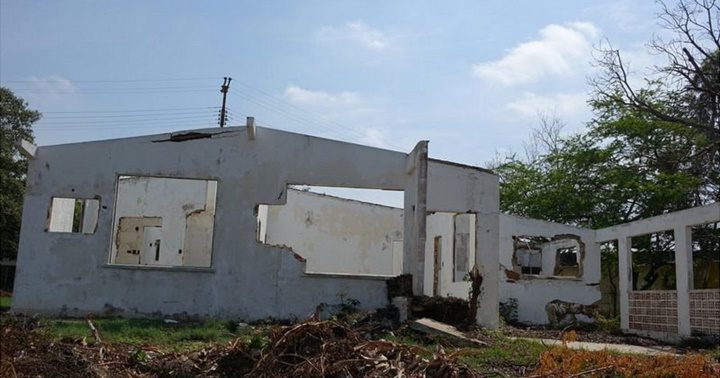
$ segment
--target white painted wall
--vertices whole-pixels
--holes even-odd
[[[49,219],[48,231],[53,232],[72,232],[73,227],[75,200],[74,198],[56,198],[51,199],[50,221]]]
[[[184,258],[188,259],[188,266],[209,266],[212,241],[216,183],[202,180],[153,177],[121,176],[118,182],[114,228],[118,227],[120,217],[156,217],[162,219],[161,239],[159,260],[142,258],[141,265],[158,265],[162,266],[183,265]],[[112,261],[117,255],[116,234],[113,232]],[[186,233],[188,229],[193,233],[186,239]]]
[[[253,141],[248,139],[245,128],[233,128],[192,130],[212,137],[173,142],[169,133],[129,138],[40,147],[35,158],[29,161],[13,306],[13,311],[82,316],[88,312],[102,313],[111,306],[122,314],[140,316],[155,313],[192,315],[254,320],[272,316],[276,318],[305,317],[320,303],[337,303],[339,295],[359,300],[363,309],[383,307],[388,303],[385,278],[306,274],[306,262],[285,248],[257,243],[255,206],[259,204],[281,205],[286,201],[288,184],[405,190],[418,180],[407,170],[409,154],[258,127]],[[209,268],[107,265],[113,239],[116,204],[117,175],[193,178],[218,181],[212,261]],[[48,205],[52,196],[98,198],[102,201],[95,234],[46,233]]]
[[[556,299],[564,301],[589,305],[599,300],[601,296],[599,285],[601,273],[600,268],[600,254],[599,247],[595,241],[595,230],[582,229],[560,224],[502,214],[500,218],[500,281],[501,301],[506,301],[510,298],[516,298],[518,302],[518,320],[522,322],[544,324],[548,322],[544,306],[549,302]],[[513,270],[512,262],[513,244],[512,235],[543,236],[550,238],[560,234],[572,234],[580,236],[585,245],[585,256],[582,263],[583,269],[583,275],[579,278],[572,277],[520,279],[513,282],[505,275],[505,270]],[[563,241],[559,243],[548,243],[548,247],[543,252],[543,275],[552,276],[555,262],[555,249],[570,246],[573,242]]]
[[[307,259],[307,272],[391,276],[400,275],[401,250],[393,249],[394,243],[403,239],[403,210],[395,208],[346,199],[301,190],[287,189],[287,204],[280,206],[261,206],[258,216],[260,223],[267,212],[264,229],[259,237],[271,245],[284,245],[292,248],[294,252]]]
[[[600,277],[600,253],[594,237],[594,230],[580,229],[560,224],[501,214],[500,219],[499,246],[498,252],[499,260],[498,272],[499,300],[506,301],[511,298],[516,298],[518,302],[518,321],[545,325],[548,321],[544,306],[549,302],[556,299],[574,303],[591,304],[600,299],[599,281]],[[559,234],[573,234],[581,236],[586,248],[583,264],[583,276],[579,278],[563,277],[553,277],[525,279],[510,282],[505,273],[505,269],[512,270],[513,235],[524,235],[552,237]],[[441,295],[467,299],[470,286],[469,282],[453,282],[452,256],[453,213],[435,213],[428,216],[427,227],[425,282],[425,295],[432,295],[433,275],[433,240],[435,236],[442,236],[442,253],[440,291]],[[555,260],[554,253],[556,249],[575,245],[575,241],[562,240],[548,243],[543,252],[543,272],[549,272],[546,276],[552,276]]]

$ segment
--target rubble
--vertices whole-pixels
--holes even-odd
[[[434,335],[447,339],[454,345],[475,346],[484,346],[488,344],[476,339],[469,338],[453,326],[432,320],[433,319],[421,318],[423,319],[418,319],[410,323],[410,328],[425,334]]]

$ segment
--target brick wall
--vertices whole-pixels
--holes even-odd
[[[651,290],[647,291],[631,291],[629,295],[629,328],[635,330],[672,333],[677,333],[677,295],[676,291],[666,291]]]
[[[691,330],[693,334],[712,335],[720,336],[720,289],[708,289],[704,290],[690,290],[690,318]]]

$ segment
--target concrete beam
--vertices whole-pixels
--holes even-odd
[[[596,241],[599,243],[615,240],[621,237],[641,235],[674,229],[678,225],[692,226],[716,222],[720,221],[720,202],[716,202],[708,205],[692,208],[626,223],[597,230],[597,237]]]

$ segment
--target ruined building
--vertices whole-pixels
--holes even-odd
[[[720,221],[718,204],[696,210],[703,214],[687,221],[673,216],[655,226],[620,226],[599,231],[500,214],[498,177],[489,170],[428,158],[428,142],[421,140],[411,152],[398,152],[255,126],[250,118],[247,127],[214,128],[110,140],[40,147],[22,143],[29,165],[12,311],[83,315],[89,312],[142,316],[153,314],[249,319],[305,317],[320,303],[335,303],[340,298],[353,298],[366,310],[388,305],[387,281],[401,274],[411,274],[413,294],[468,297],[468,270],[477,265],[483,278],[477,320],[483,326],[498,327],[500,302],[513,304],[518,322],[539,323],[555,322],[549,308],[567,302],[585,308],[600,300],[600,242],[631,237],[638,232]],[[632,304],[637,302],[625,279],[620,280],[623,328],[683,335],[691,333],[690,304],[720,303],[720,289],[696,293],[679,274],[675,302],[676,317],[664,316],[665,328],[635,326]],[[296,185],[378,189],[403,192],[404,208],[382,206],[294,189]],[[720,324],[704,321],[713,317],[695,312],[704,331],[720,333]],[[620,268],[627,270],[627,247],[620,243]]]

